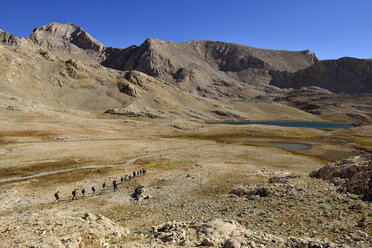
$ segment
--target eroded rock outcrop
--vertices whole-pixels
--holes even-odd
[[[314,171],[310,174],[310,177],[319,178],[330,181],[336,185],[339,185],[340,187],[339,191],[344,192],[348,192],[360,195],[362,195],[364,200],[372,201],[372,158],[371,154],[366,156],[357,156],[342,160],[329,164],[318,170]]]

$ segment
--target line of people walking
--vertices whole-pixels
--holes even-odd
[[[141,175],[145,175],[147,173],[147,169],[145,168],[138,171],[134,171],[134,172],[127,175],[121,176],[120,180],[122,185],[125,182],[130,180]],[[115,178],[112,183],[114,192],[116,192],[118,189],[118,183]],[[77,194],[77,189],[74,189],[72,192],[72,200],[76,200],[78,199]],[[60,200],[60,192],[58,191],[54,194],[55,200],[55,202],[59,202]],[[102,185],[102,192],[104,193],[107,185],[105,180],[105,182]],[[81,192],[83,198],[85,198],[86,192],[85,188],[83,188]],[[96,191],[96,190],[95,186],[93,186],[91,187],[92,195],[94,195]]]

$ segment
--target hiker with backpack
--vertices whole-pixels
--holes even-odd
[[[116,180],[113,180],[113,185],[114,191],[115,193],[118,188],[118,186],[116,185],[118,185]]]
[[[74,200],[74,199],[78,200],[77,195],[77,190],[76,188],[73,192],[72,190],[72,197],[73,195],[72,200]]]
[[[58,202],[60,201],[59,192],[58,190],[54,195],[56,199],[54,200]]]
[[[83,197],[85,197],[85,191],[86,193],[85,188],[84,189],[83,187],[82,192]]]

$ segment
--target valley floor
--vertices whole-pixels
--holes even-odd
[[[371,233],[372,206],[354,195],[338,193],[335,186],[322,180],[309,178],[308,174],[329,162],[366,152],[372,147],[372,126],[362,126],[347,130],[323,130],[262,126],[258,125],[246,126],[212,125],[178,121],[168,122],[145,119],[128,119],[77,112],[56,111],[52,114],[12,114],[1,116],[0,124],[0,247],[169,247],[181,245],[191,247],[200,245],[228,247],[222,234],[209,237],[208,242],[199,237],[200,229],[193,233],[188,231],[204,222],[219,219],[233,222],[236,227],[277,237],[276,241],[256,240],[256,244],[264,244],[269,247],[281,247],[289,237],[304,238],[353,247],[368,247],[372,246]],[[104,181],[111,187],[112,181],[145,167],[149,173],[120,184],[117,193],[110,187],[103,192],[101,186]],[[242,186],[254,189],[266,188],[270,193],[266,196],[241,197],[230,192]],[[268,145],[270,141],[281,142],[293,142],[310,145],[312,149],[305,151],[286,150]],[[181,236],[170,231],[164,235],[155,227],[168,222],[185,227]],[[143,185],[143,197],[137,201],[131,196],[138,185]],[[71,191],[77,188],[79,200],[72,200]],[[54,202],[55,191],[60,191],[61,203]],[[88,191],[87,197],[82,198],[80,192],[84,188]],[[98,190],[95,194],[90,193],[92,185]],[[272,177],[279,177],[277,183]],[[250,243],[248,247],[255,247]]]

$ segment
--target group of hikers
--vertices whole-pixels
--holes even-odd
[[[128,181],[131,179],[141,175],[145,175],[147,171],[146,168],[145,168],[136,172],[136,171],[127,175],[121,176],[120,180],[122,184],[123,183],[126,181]],[[114,179],[112,183],[114,192],[116,192],[118,189],[118,182]],[[72,200],[78,199],[77,194],[77,189],[74,189],[72,192]],[[60,200],[60,192],[58,191],[54,194],[55,197],[55,201],[59,202]],[[81,191],[82,197],[85,197],[86,193],[87,193],[84,187]],[[102,191],[103,193],[106,189],[106,180],[102,185]],[[95,194],[96,190],[95,186],[93,186],[91,187],[92,195]]]

